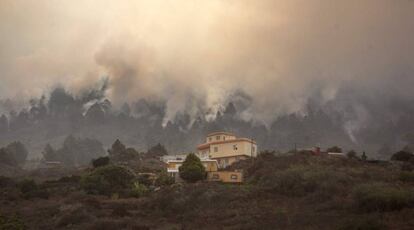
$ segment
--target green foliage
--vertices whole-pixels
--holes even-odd
[[[392,187],[392,185],[385,184],[381,183],[371,183],[357,186],[353,192],[353,197],[355,201],[357,206],[360,210],[368,212],[382,211],[388,211],[399,210],[403,208],[413,206],[414,202],[414,196],[413,191],[408,189]]]
[[[179,169],[179,173],[181,178],[188,182],[193,183],[204,179],[206,175],[205,169],[200,160],[194,153],[189,153],[191,154],[188,154],[183,164]]]
[[[163,171],[159,174],[157,180],[156,178],[155,185],[158,186],[166,186],[174,184],[174,178],[169,175],[168,174],[168,173]]]
[[[157,158],[166,155],[168,155],[168,153],[165,147],[159,143],[158,144],[150,148],[147,152],[147,156],[150,157]]]
[[[143,196],[149,192],[149,189],[145,185],[138,182],[134,182],[132,187],[130,191],[130,195],[133,197],[138,198]]]
[[[34,180],[30,179],[24,179],[17,184],[17,186],[25,199],[36,198],[41,198],[46,199],[49,197],[49,193],[45,190],[40,188],[35,182]]]
[[[365,152],[366,151],[364,151],[361,157],[362,160],[365,161],[367,160],[367,156]]]
[[[341,148],[337,146],[334,146],[329,148],[328,147],[327,152],[342,153],[342,149]]]
[[[92,162],[93,167],[96,168],[105,166],[109,164],[110,162],[110,161],[109,157],[99,157],[101,158],[94,159]]]
[[[132,187],[135,177],[133,173],[129,170],[123,167],[119,166],[111,165],[99,167],[89,174],[85,175],[81,178],[81,187],[87,192],[93,194],[111,195],[111,194],[123,191]]]
[[[11,217],[7,217],[0,214],[0,230],[22,230],[27,229],[26,225],[24,223],[21,219],[16,216]]]
[[[138,183],[143,184],[141,185],[149,186],[153,184],[153,182],[150,178],[150,175],[146,174],[140,174],[142,175],[138,175],[137,179]]]
[[[323,199],[330,198],[333,194],[340,193],[344,188],[346,186],[351,183],[351,179],[346,175],[336,171],[317,167],[304,167],[294,166],[284,170],[268,174],[270,175],[265,175],[258,181],[259,188],[284,195],[289,196],[303,196],[315,193],[319,195],[319,199]]]
[[[414,172],[404,171],[402,171],[399,176],[399,180],[404,181],[402,182],[414,183]]]
[[[414,158],[414,154],[411,153],[407,151],[401,150],[403,151],[400,151],[396,153],[391,156],[391,160],[398,161],[402,161],[407,162],[413,159]]]

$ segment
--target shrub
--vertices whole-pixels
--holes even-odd
[[[119,166],[111,165],[106,166],[95,169],[91,174],[85,175],[81,178],[81,187],[87,192],[93,194],[111,195],[112,193],[116,193],[121,191],[132,187],[133,181],[135,178],[134,174],[129,170],[123,167]]]
[[[400,188],[390,187],[390,185],[379,183],[373,183],[371,184],[364,184],[356,187],[353,192],[353,197],[355,201],[357,206],[360,210],[369,212],[376,211],[388,211],[399,210],[406,207],[411,207],[414,203],[414,196],[411,190]]]
[[[404,182],[414,182],[414,172],[402,171],[399,176],[399,180],[403,181]]]
[[[345,186],[352,180],[346,175],[336,171],[323,168],[313,167],[292,167],[285,170],[271,173],[268,175],[264,175],[259,181],[258,188],[289,196],[303,196],[317,192],[320,199],[321,198],[328,198],[339,192],[343,192]]]
[[[109,157],[99,157],[101,158],[94,159],[92,162],[93,167],[96,168],[108,165],[110,161]]]
[[[341,148],[337,146],[332,146],[334,147],[331,147],[326,150],[327,152],[342,153],[342,149]]]
[[[39,189],[37,184],[31,179],[24,179],[18,183],[18,187],[23,194],[28,194],[37,191]]]
[[[71,176],[67,176],[61,177],[58,181],[58,182],[65,183],[79,183],[81,178],[80,176],[72,175]]]
[[[188,182],[193,183],[204,179],[206,175],[204,166],[202,164],[200,160],[194,153],[189,153],[191,154],[188,154],[185,161],[184,161],[182,165],[179,169],[179,174],[181,178]]]
[[[386,227],[379,216],[373,216],[371,217],[361,217],[355,218],[346,222],[343,226],[338,229],[342,230],[383,230],[387,229]]]
[[[9,187],[14,186],[15,184],[14,180],[8,177],[0,176],[0,188]]]
[[[149,190],[145,185],[138,182],[135,182],[132,187],[131,192],[130,190],[130,195],[133,197],[139,198],[148,193]]]
[[[166,172],[161,172],[158,176],[158,177],[155,182],[155,185],[158,186],[166,186],[174,184],[175,181],[173,177],[169,176]]]
[[[46,199],[49,197],[49,193],[44,189],[42,189],[31,179],[24,179],[24,180],[19,182],[17,186],[25,199],[36,198],[41,198]]]
[[[16,216],[11,217],[7,217],[0,214],[0,229],[3,230],[22,230],[27,229],[27,228],[21,219]]]
[[[352,150],[347,153],[347,157],[351,159],[358,159],[357,153],[353,150]]]
[[[142,175],[138,175],[137,180],[140,184],[147,186],[149,186],[153,184],[153,182],[150,178],[150,175],[146,174],[140,174]]]
[[[411,153],[407,151],[401,150],[403,151],[400,151],[392,155],[391,160],[400,161],[402,161],[407,162],[414,158],[414,154]]]

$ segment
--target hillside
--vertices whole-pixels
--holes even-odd
[[[59,180],[40,183],[36,194],[32,196],[25,195],[15,181],[1,178],[1,221],[8,221],[17,226],[25,226],[29,229],[414,229],[414,171],[406,171],[413,168],[404,166],[405,172],[401,169],[401,165],[394,163],[372,163],[351,159],[323,156],[325,157],[297,154],[276,156],[272,153],[263,153],[253,161],[245,161],[233,167],[244,168],[246,180],[244,184],[236,185],[202,182],[191,184],[183,184],[163,185],[135,198],[122,193],[105,196],[88,194],[82,189],[78,177],[66,177]],[[81,172],[81,175],[87,174],[90,170]]]

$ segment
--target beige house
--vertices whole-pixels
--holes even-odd
[[[243,173],[240,171],[217,171],[215,172],[209,172],[207,175],[207,180],[210,181],[216,182],[231,183],[242,183],[243,181]]]
[[[197,153],[200,159],[210,159],[217,160],[218,164],[220,168],[224,168],[240,160],[246,159],[250,157],[257,157],[257,146],[256,142],[251,139],[245,138],[237,138],[234,134],[226,132],[215,132],[207,135],[206,142],[197,146]]]

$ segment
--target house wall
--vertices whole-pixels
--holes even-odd
[[[249,157],[242,155],[238,156],[234,156],[228,157],[216,158],[217,161],[220,168],[224,168],[238,161],[247,159]]]
[[[218,170],[218,166],[217,166],[216,162],[202,162],[202,163],[204,167],[207,172],[213,172]]]
[[[243,173],[241,172],[222,171],[221,171],[217,171],[219,172],[209,172],[207,176],[207,180],[210,181],[214,181],[228,183],[242,183],[243,181]]]
[[[210,157],[213,158],[227,157],[239,155],[253,156],[254,158],[257,154],[257,145],[246,140],[242,140],[238,141],[223,143],[212,143],[210,146]],[[252,147],[254,148],[252,151]]]
[[[233,134],[223,133],[218,133],[215,135],[211,135],[207,136],[206,141],[206,143],[210,143],[219,141],[232,140],[236,139],[236,138]]]

